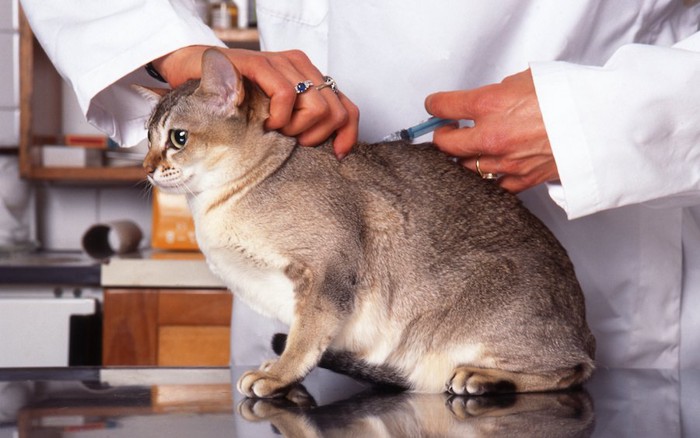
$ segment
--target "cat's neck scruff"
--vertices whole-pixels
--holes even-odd
[[[263,128],[270,102],[260,89],[243,79],[220,50],[204,52],[201,81],[192,81],[165,95],[142,89],[143,93],[160,100],[149,122],[150,150],[144,162],[150,181],[161,190],[186,193],[195,223],[197,240],[209,266],[237,296],[259,312],[290,325],[289,334],[276,339],[275,346],[281,357],[241,376],[237,388],[248,397],[278,397],[318,364],[373,382],[417,391],[475,395],[493,392],[558,390],[578,385],[592,375],[595,341],[586,324],[583,296],[566,253],[550,232],[519,203],[518,199],[454,163],[430,145],[411,145],[398,142],[372,145],[358,144],[344,160],[338,162],[329,143],[316,148],[299,147],[294,139]]]

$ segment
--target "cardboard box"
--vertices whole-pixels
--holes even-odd
[[[151,245],[154,249],[175,250],[184,250],[191,251],[199,249],[195,238],[195,232],[193,220],[186,200],[185,195],[163,193],[154,188],[153,191],[153,207],[152,240]]]

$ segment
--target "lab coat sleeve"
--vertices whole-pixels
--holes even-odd
[[[131,84],[158,84],[145,73],[143,66],[154,59],[182,47],[193,45],[224,45],[197,15],[193,0],[120,0],[111,2],[88,0],[22,0],[22,5],[33,32],[62,77],[71,85],[88,120],[120,144],[132,146],[145,137],[145,123],[152,106],[131,88]]]
[[[700,204],[700,74],[700,32],[670,47],[662,47],[637,44],[622,46],[603,67],[583,66],[565,62],[543,62],[530,64],[538,98],[560,177],[560,183],[548,184],[549,194],[566,212],[570,219],[629,204],[645,204],[655,207],[683,206]]]

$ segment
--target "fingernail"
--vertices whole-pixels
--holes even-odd
[[[429,94],[428,97],[425,98],[424,107],[425,105],[425,110],[428,111],[429,114],[433,114],[434,115],[431,109],[433,106],[431,102],[433,101],[433,97],[435,94],[434,92],[433,94]]]
[[[427,112],[431,114],[432,114],[431,109],[431,101],[433,96],[432,94],[427,96],[424,102],[424,106]]]

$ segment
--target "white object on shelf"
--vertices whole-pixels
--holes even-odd
[[[98,149],[94,149],[75,146],[53,145],[46,145],[41,148],[42,152],[42,162],[44,167],[93,167],[102,165],[102,150]]]

